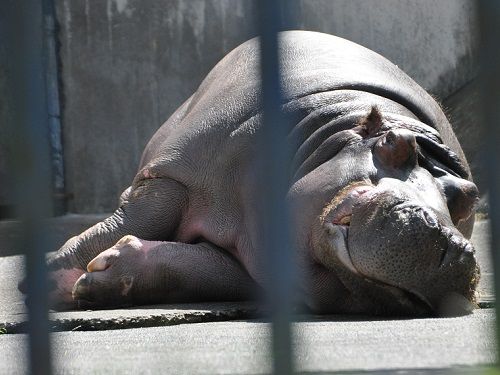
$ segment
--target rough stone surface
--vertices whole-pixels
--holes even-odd
[[[216,62],[237,45],[257,34],[254,25],[255,0],[109,0],[100,2],[84,0],[57,0],[57,11],[60,29],[64,139],[67,191],[74,198],[69,203],[70,211],[81,213],[107,212],[115,209],[118,196],[132,180],[143,148],[154,132],[183,101],[189,97]],[[380,53],[392,60],[424,87],[443,98],[456,91],[475,75],[476,36],[477,26],[474,15],[474,4],[468,0],[436,0],[422,1],[378,0],[376,6],[366,0],[298,0],[289,3],[288,9],[297,8],[299,28],[326,32],[348,38]]]
[[[49,312],[49,327],[51,331],[95,331],[166,326],[182,324],[227,321],[238,319],[252,318],[262,315],[254,303],[237,303],[223,302],[221,303],[187,304],[171,305],[160,305],[142,306],[138,308],[129,308],[108,310],[55,312]],[[27,318],[26,314],[22,314],[11,315],[11,319],[3,324],[0,320],[0,328],[5,334],[28,333]]]
[[[491,364],[495,359],[492,326],[495,322],[493,309],[485,309],[468,316],[459,318],[396,320],[339,320],[334,317],[311,318],[294,324],[295,362],[298,370],[307,373],[328,373],[332,371],[360,371],[375,370],[385,374],[425,373],[443,374],[443,368],[466,366],[456,373],[466,374],[480,373],[471,366]],[[271,372],[270,354],[270,327],[268,323],[256,320],[182,325],[166,327],[90,332],[64,332],[52,334],[52,343],[56,373],[134,373],[211,374],[219,373],[232,374],[258,374]],[[25,371],[26,361],[22,359],[27,337],[23,334],[15,335],[0,335],[0,373],[16,374]]]
[[[0,324],[4,324],[8,322],[19,320],[19,319],[26,320],[26,310],[23,296],[17,289],[17,284],[24,273],[24,267],[23,258],[20,256],[13,256],[11,257],[0,257],[0,268],[2,271],[0,274]]]

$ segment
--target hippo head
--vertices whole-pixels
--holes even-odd
[[[381,114],[376,108],[356,127],[339,133],[343,146],[331,160],[340,168],[343,178],[336,190],[333,198],[323,209],[313,233],[313,250],[318,261],[334,271],[351,296],[353,309],[366,313],[393,315],[459,314],[466,311],[459,306],[473,306],[476,286],[479,278],[479,270],[474,254],[474,248],[466,238],[470,236],[474,218],[474,207],[478,197],[477,187],[467,179],[468,173],[457,156],[442,143],[438,133],[433,129],[415,120],[401,116]]]

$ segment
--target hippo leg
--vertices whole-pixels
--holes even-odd
[[[74,285],[72,293],[80,308],[95,308],[124,306],[134,304],[188,302],[215,300],[221,301],[249,299],[255,293],[255,284],[237,260],[223,250],[209,243],[188,244],[176,242],[146,241],[127,234],[112,247],[102,252],[87,265],[87,273],[82,275]]]
[[[172,179],[165,178],[141,179],[131,187],[129,191],[122,195],[120,207],[109,217],[90,228],[78,236],[72,238],[65,243],[58,252],[49,257],[48,261],[49,281],[50,290],[49,295],[49,305],[55,309],[70,309],[76,307],[71,295],[72,289],[75,282],[85,271],[87,264],[102,251],[111,247],[122,237],[129,234],[148,240],[170,240],[180,221],[182,211],[187,203],[187,196],[185,187]],[[26,284],[25,280],[20,283],[19,288],[22,292],[26,293]]]

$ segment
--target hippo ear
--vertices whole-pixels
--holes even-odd
[[[374,135],[379,132],[382,127],[383,122],[382,118],[382,114],[376,106],[372,106],[370,113],[360,121],[359,125],[360,125],[365,133],[369,136]]]

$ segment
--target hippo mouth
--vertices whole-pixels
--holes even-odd
[[[327,212],[328,220],[335,225],[343,227],[347,231],[350,225],[354,206],[362,200],[364,201],[368,199],[373,198],[374,194],[375,186],[364,182],[359,182],[350,185],[335,196],[331,204],[327,208]]]
[[[354,265],[350,256],[348,249],[348,242],[349,230],[354,206],[359,203],[361,196],[372,193],[375,188],[373,184],[365,182],[356,182],[343,189],[337,194],[326,208],[320,218],[320,221],[327,231],[334,243],[333,250],[338,260],[348,269],[355,274],[361,275]]]

